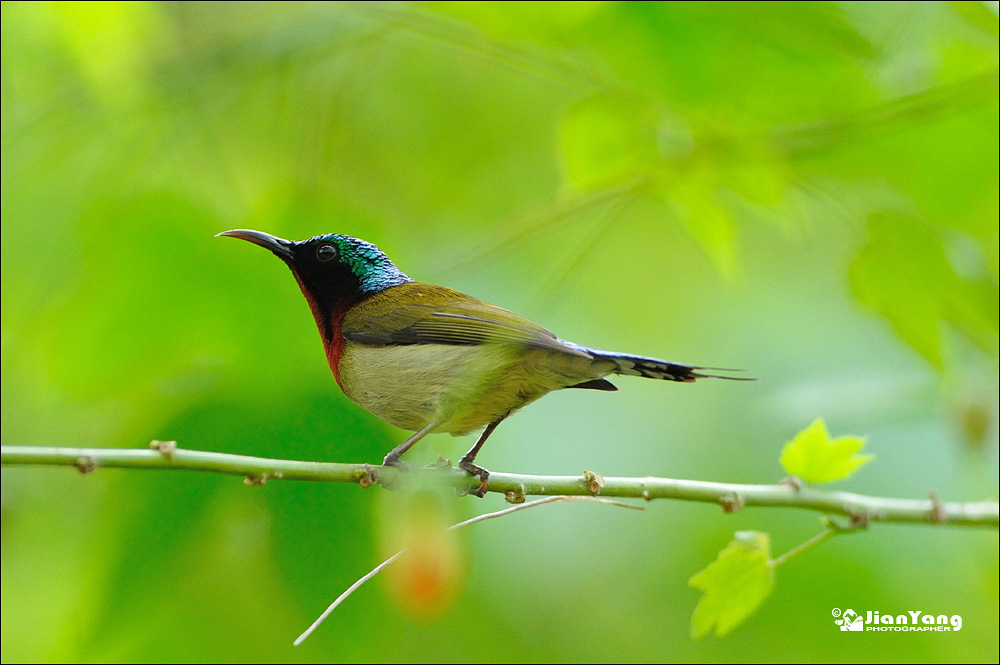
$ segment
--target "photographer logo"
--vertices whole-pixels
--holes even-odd
[[[917,631],[958,632],[962,627],[962,619],[961,615],[927,614],[921,611],[908,610],[900,614],[883,613],[875,611],[858,612],[850,608],[842,609],[835,607],[832,611],[835,625],[842,631],[906,632]]]

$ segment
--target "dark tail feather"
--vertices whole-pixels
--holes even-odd
[[[670,362],[654,358],[617,353],[592,349],[586,349],[597,359],[610,361],[616,365],[615,373],[619,374],[679,382],[693,382],[701,378],[712,378],[742,381],[752,381],[757,379],[742,377],[736,377],[704,372],[738,372],[743,370],[704,367]]]

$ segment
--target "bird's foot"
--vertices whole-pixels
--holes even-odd
[[[466,456],[460,459],[457,467],[477,477],[481,480],[480,486],[476,490],[471,490],[470,493],[475,495],[480,498],[484,498],[489,486],[489,471],[473,463],[473,459]]]
[[[403,461],[397,456],[394,457],[391,453],[384,458],[383,463],[384,466],[391,466],[403,470],[409,470],[414,468],[414,465]]]
[[[383,488],[390,491],[394,491],[403,489],[409,480],[412,479],[413,464],[400,460],[398,456],[393,456],[391,453],[383,459],[383,467],[391,467],[399,470],[399,473],[385,473],[377,474],[378,481]]]

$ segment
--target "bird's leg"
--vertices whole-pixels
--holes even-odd
[[[482,433],[475,444],[459,461],[458,467],[480,478],[481,482],[480,486],[472,493],[481,498],[485,496],[489,483],[489,471],[473,463],[476,457],[486,440],[507,415],[505,414],[496,420],[488,425]]]
[[[423,428],[412,435],[403,442],[394,448],[390,453],[385,456],[383,463],[386,466],[394,466],[401,467],[405,465],[400,459],[401,455],[408,451],[411,447],[436,427],[439,423],[436,421],[432,421]]]

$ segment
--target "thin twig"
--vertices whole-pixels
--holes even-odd
[[[566,501],[585,501],[601,503],[629,509],[643,510],[643,507],[610,500],[586,496],[553,496],[525,503],[520,504],[501,510],[476,516],[448,527],[448,531],[456,530],[490,519],[505,516],[518,511],[542,505]],[[298,646],[308,638],[342,602],[348,598],[356,590],[406,553],[405,549],[398,552],[381,563],[354,583],[331,603],[321,615],[293,642],[293,646]]]
[[[773,569],[785,563],[789,560],[813,548],[824,542],[828,539],[843,532],[837,530],[828,528],[804,542],[781,555],[770,560],[769,564]]]

